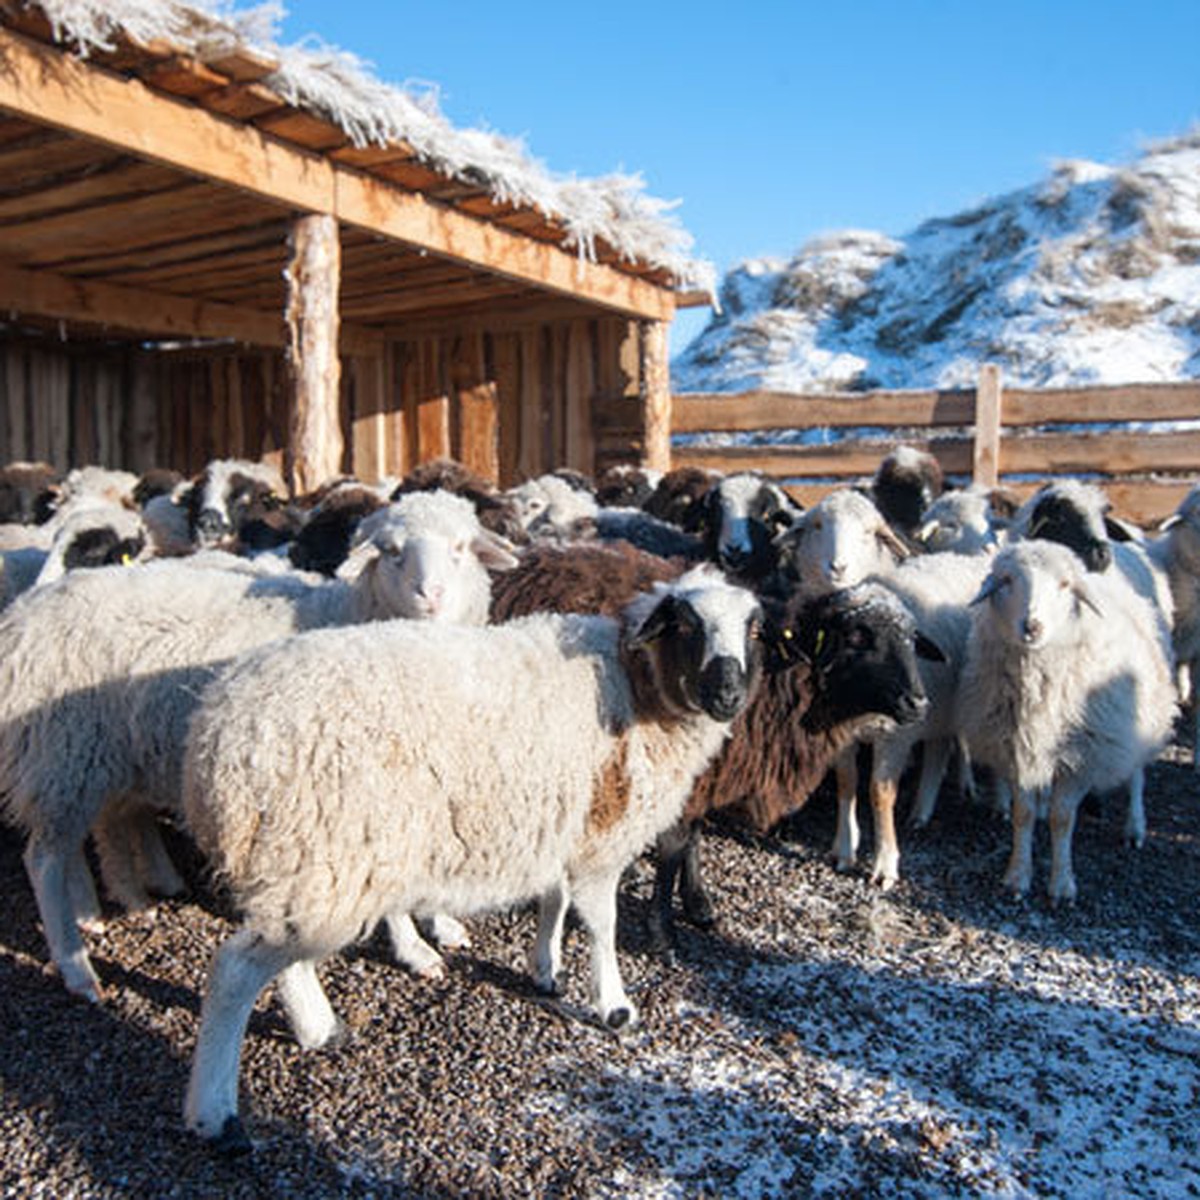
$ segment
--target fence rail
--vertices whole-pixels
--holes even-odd
[[[805,395],[761,392],[732,395],[680,394],[673,400],[673,465],[704,466],[727,472],[754,468],[782,480],[797,498],[808,504],[835,486],[869,477],[888,448],[899,441],[930,450],[950,476],[991,486],[998,482],[1024,495],[1046,479],[1062,475],[1090,476],[1105,487],[1120,514],[1146,525],[1168,516],[1200,475],[1200,382],[1038,390],[1003,387],[998,367],[987,365],[976,388]],[[795,444],[795,431],[829,431],[829,438],[817,444]],[[1157,423],[1197,421],[1197,428],[1154,428]],[[734,434],[742,437],[698,442],[700,434]]]

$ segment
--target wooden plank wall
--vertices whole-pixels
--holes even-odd
[[[0,341],[0,463],[22,459],[47,461],[62,469],[95,463],[140,472],[154,466],[169,466],[191,475],[213,457],[236,456],[271,461],[282,468],[288,416],[281,357],[277,352],[220,347],[196,351],[153,351],[126,345],[55,344],[51,340],[15,338]]]
[[[524,323],[493,330],[475,328],[388,343],[381,353],[346,355],[341,374],[342,469],[370,481],[401,476],[421,461],[448,456],[505,485],[566,464],[590,474],[614,461],[636,460],[641,452],[638,325],[617,317]],[[164,465],[192,475],[213,457],[237,456],[270,461],[287,474],[288,396],[281,351],[226,345],[170,349],[16,335],[0,340],[0,462],[43,458],[62,469],[92,463],[138,471]]]
[[[931,450],[948,474],[969,482],[977,468],[989,473],[993,464],[1000,483],[1026,495],[1046,479],[1061,475],[1086,476],[1103,485],[1120,513],[1146,525],[1168,515],[1200,474],[1200,432],[1112,431],[1089,427],[1114,422],[1157,422],[1200,419],[1200,383],[1160,384],[1040,390],[1002,388],[998,376],[983,390],[989,422],[976,428],[976,390],[887,392],[799,395],[760,392],[737,395],[678,394],[673,400],[673,466],[694,465],[725,471],[756,469],[783,480],[800,501],[810,503],[835,486],[868,478],[891,445],[901,442]],[[765,443],[783,431],[813,434],[812,444],[705,445],[703,434],[731,432],[754,435]],[[824,431],[860,430],[867,433],[824,440]]]

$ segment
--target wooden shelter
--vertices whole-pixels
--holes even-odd
[[[214,455],[274,459],[301,491],[340,471],[375,480],[447,453],[504,483],[564,464],[592,473],[615,460],[667,464],[671,423],[666,333],[677,304],[695,302],[704,273],[686,259],[686,235],[629,181],[555,181],[515,146],[473,131],[474,142],[418,106],[410,137],[398,119],[369,130],[345,91],[378,92],[395,113],[403,96],[338,61],[249,40],[231,19],[163,0],[160,25],[144,28],[152,1],[0,0],[0,461],[45,458],[61,468],[91,462],[138,471],[156,464],[193,472]]]

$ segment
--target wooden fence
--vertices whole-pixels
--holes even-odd
[[[783,481],[797,499],[809,504],[836,485],[868,479],[888,449],[899,442],[927,449],[936,456],[947,475],[962,483],[1001,484],[1026,495],[1048,478],[1064,474],[1092,478],[1107,490],[1119,514],[1145,525],[1167,516],[1200,475],[1200,429],[1145,428],[1156,423],[1191,421],[1200,426],[1200,382],[1034,390],[1003,387],[998,367],[985,366],[976,389],[816,394],[745,393],[736,395],[684,394],[674,397],[672,464],[709,467],[725,472],[755,468]],[[829,432],[813,444],[799,444],[799,435],[808,431]],[[704,439],[705,434],[750,435],[739,439]]]

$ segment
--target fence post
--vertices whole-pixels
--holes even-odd
[[[671,467],[671,426],[672,422],[668,343],[669,324],[663,321],[646,321],[641,323],[641,386],[643,437],[642,466],[665,472]]]
[[[998,484],[1002,395],[1001,368],[996,364],[986,363],[981,366],[976,392],[973,468],[973,483],[979,487],[993,488]]]

